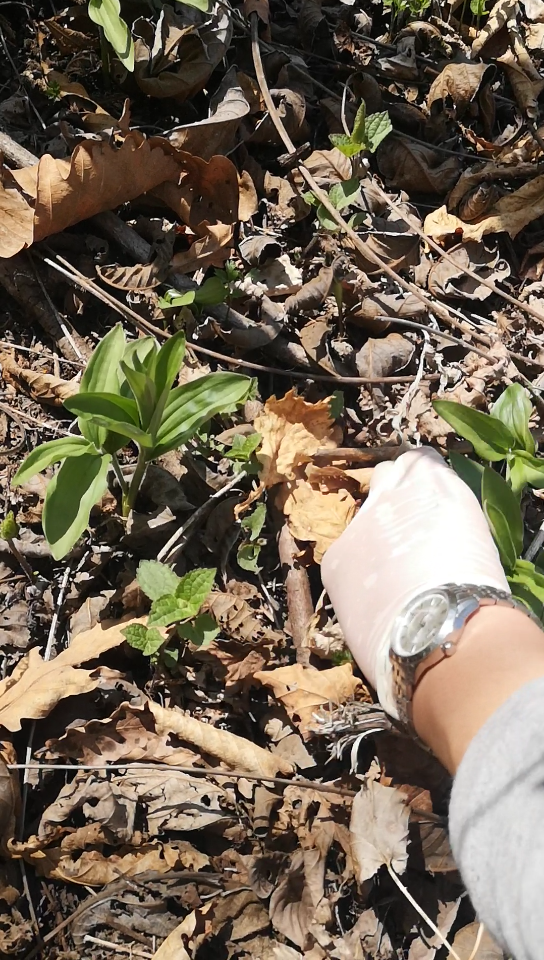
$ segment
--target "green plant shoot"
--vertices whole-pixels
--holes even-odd
[[[336,147],[347,157],[355,156],[364,151],[375,152],[379,145],[392,130],[392,125],[387,111],[380,112],[366,116],[366,104],[363,99],[357,112],[351,134],[331,134],[329,138],[332,144]]]

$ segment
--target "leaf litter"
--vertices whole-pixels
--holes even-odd
[[[431,402],[452,398],[485,412],[510,382],[539,389],[544,366],[542,237],[541,4],[388,2],[278,4],[249,0],[238,10],[221,3],[159,3],[152,12],[112,3],[105,36],[115,44],[129,32],[134,46],[117,50],[100,41],[95,4],[54,12],[35,0],[0,11],[1,75],[0,282],[2,289],[0,448],[4,518],[13,510],[13,526],[0,542],[0,635],[2,639],[0,782],[0,950],[11,956],[138,956],[280,960],[408,956],[411,960],[502,955],[475,921],[453,862],[445,828],[449,782],[443,770],[390,730],[349,654],[320,583],[319,561],[366,499],[374,465],[417,443],[462,447]],[[152,462],[127,519],[118,477],[111,469],[80,537],[65,558],[54,561],[41,524],[53,465],[14,489],[10,483],[23,458],[42,443],[75,435],[69,407],[92,351],[120,319],[138,357],[150,334],[162,343],[182,329],[188,342],[185,358],[174,374],[181,386],[220,369],[255,376],[245,403],[217,412],[180,446]],[[211,572],[193,615],[154,628],[151,609],[195,571]],[[130,432],[117,456],[124,481],[138,468]],[[538,491],[525,516],[528,537],[543,521]],[[173,572],[156,581],[157,559]]]

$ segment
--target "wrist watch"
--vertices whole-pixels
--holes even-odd
[[[415,673],[422,663],[430,667],[456,652],[465,625],[481,606],[496,605],[520,609],[542,628],[541,622],[531,610],[508,592],[485,585],[457,584],[446,584],[419,594],[407,603],[393,624],[390,640],[389,655],[392,673],[393,697],[400,722],[412,728],[412,699],[416,682]]]

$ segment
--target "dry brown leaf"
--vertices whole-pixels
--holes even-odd
[[[394,135],[389,135],[379,146],[377,153],[378,164],[380,172],[392,186],[409,192],[444,195],[452,188],[461,173],[461,162],[455,157],[448,157],[445,161],[443,156],[429,147],[409,141]]]
[[[203,943],[219,938],[221,942],[230,944],[245,940],[267,929],[269,925],[268,915],[266,910],[253,892],[249,890],[226,891],[221,897],[214,898],[188,915],[176,929],[172,931],[153,957],[153,960],[188,960],[197,956]]]
[[[186,252],[176,253],[172,259],[171,264],[172,269],[181,273],[191,273],[200,268],[206,269],[210,266],[221,267],[230,256],[233,242],[234,230],[233,225],[220,223],[211,225],[203,222],[200,226],[201,237],[196,240]]]
[[[414,344],[398,333],[392,333],[381,339],[369,338],[356,356],[357,371],[361,377],[376,378],[392,375],[405,367],[411,360],[414,350]]]
[[[535,76],[531,70],[528,74],[522,67],[517,57],[512,50],[507,50],[503,56],[497,58],[497,62],[503,66],[513,91],[515,99],[523,115],[534,121],[538,119],[539,111],[538,98],[544,87],[544,80],[539,75]]]
[[[420,237],[403,221],[391,216],[387,219],[380,217],[372,217],[372,231],[362,242],[363,250],[355,250],[354,254],[358,267],[366,273],[371,274],[380,271],[376,266],[376,256],[387,262],[396,271],[402,271],[419,264],[420,260]],[[409,204],[403,204],[404,212],[411,215],[418,224],[422,226],[415,210]]]
[[[436,933],[427,938],[421,936],[412,942],[409,952],[407,960],[433,960],[437,953],[443,945],[443,937],[448,937],[451,928],[456,920],[462,898],[458,898],[451,901],[438,903],[438,910],[435,922],[438,929],[442,935],[441,939]]]
[[[117,264],[96,265],[96,269],[100,277],[107,283],[121,290],[142,291],[153,289],[166,279],[174,246],[175,236],[175,230],[171,229],[164,233],[152,244],[150,262],[143,264],[139,263],[131,266],[121,266]]]
[[[144,139],[141,134],[132,132],[124,140],[120,148],[115,149],[106,142],[84,141],[77,145],[69,160],[58,160],[45,153],[36,166],[14,171],[12,175],[24,192],[35,199],[34,220],[34,241],[40,240],[103,211],[108,210],[135,198],[168,180],[176,181],[180,174],[180,165],[176,158],[168,153],[169,146],[166,141]]]
[[[482,85],[491,81],[496,71],[492,65],[481,63],[449,63],[435,79],[430,88],[427,100],[427,106],[430,110],[433,103],[438,100],[445,101],[450,98],[456,106],[458,119],[462,118],[472,100],[473,101]]]
[[[457,931],[452,944],[455,953],[450,952],[447,960],[455,960],[456,956],[463,960],[499,960],[504,960],[504,954],[502,950],[485,928],[480,932],[481,923],[475,921]],[[481,932],[480,942],[476,953],[473,952],[478,937]]]
[[[165,182],[152,193],[164,200],[197,235],[202,235],[200,229],[202,224],[208,225],[233,224],[237,219],[239,196],[237,169],[229,158],[222,156],[214,156],[208,161],[190,155],[180,150],[176,155],[181,165],[182,176],[179,183]]]
[[[322,705],[331,703],[340,705],[350,700],[361,685],[361,680],[354,677],[351,662],[324,670],[318,670],[313,667],[303,667],[300,663],[267,671],[261,671],[255,674],[255,679],[272,690],[273,694],[282,704],[305,738],[309,737],[312,729],[317,724],[314,715]]]
[[[330,905],[324,897],[324,884],[325,858],[316,848],[306,850],[296,850],[290,860],[287,872],[276,887],[270,899],[270,918],[274,927],[282,934],[298,946],[303,947],[313,922],[322,922],[330,918]]]
[[[320,186],[329,186],[334,183],[350,179],[352,175],[352,162],[336,148],[329,150],[316,150],[305,161],[305,165]],[[298,187],[306,189],[305,182],[298,171],[293,171],[293,180]]]
[[[383,865],[389,866],[398,874],[402,874],[406,868],[408,857],[407,851],[409,811],[400,790],[383,785],[373,780],[366,782],[354,799],[350,825],[353,855],[355,861],[358,880],[361,884],[372,878]]]
[[[328,295],[330,291],[334,276],[333,267],[325,265],[321,267],[317,276],[313,278],[302,286],[296,293],[288,297],[285,302],[285,310],[288,315],[294,315],[298,313],[313,310],[320,307]]]
[[[19,804],[19,783],[16,771],[10,771],[5,763],[4,759],[0,758],[0,850],[5,851],[6,843],[13,838],[15,832],[16,820]],[[13,759],[16,763],[16,755],[9,760]]]
[[[428,290],[437,298],[448,297],[456,299],[464,299],[486,300],[492,293],[490,289],[468,275],[463,268],[467,267],[483,279],[490,280],[497,283],[507,278],[510,274],[509,264],[500,258],[499,252],[495,249],[489,249],[483,243],[469,242],[457,245],[449,250],[449,256],[457,263],[458,267],[446,260],[439,260],[432,265],[428,278]]]
[[[447,211],[446,206],[442,206],[428,215],[425,220],[424,229],[426,234],[435,239],[442,239],[457,233],[461,235],[464,241],[473,240],[480,241],[483,236],[493,233],[506,232],[513,238],[527,225],[544,214],[544,174],[529,181],[517,190],[500,198],[484,219],[476,223],[466,223]]]
[[[0,165],[0,258],[10,258],[26,247],[32,245],[34,222],[34,214],[32,209],[19,192],[7,182]]]
[[[264,617],[261,594],[251,585],[238,581],[228,581],[225,591],[212,590],[202,609],[211,614],[221,627],[221,632],[229,638],[248,644],[252,641],[266,641],[277,642],[282,635],[264,624],[259,617],[259,613]]]
[[[319,448],[335,448],[338,444],[338,432],[330,415],[330,400],[327,399],[314,404],[307,402],[292,389],[282,399],[270,398],[254,422],[255,430],[262,435],[262,444],[257,456],[262,466],[260,478],[262,483],[268,487],[283,481],[295,479],[297,467],[311,458]]]
[[[349,491],[350,482],[343,478],[340,485],[334,482],[320,486],[303,479],[285,485],[285,489],[282,493],[282,507],[289,524],[289,528],[293,537],[298,540],[314,543],[314,561],[320,563],[325,552],[344,531],[355,515],[357,503]]]
[[[167,135],[169,140],[177,149],[208,160],[215,155],[226,155],[234,147],[236,135],[242,119],[250,112],[250,106],[237,79],[236,68],[232,67],[225,75],[219,89],[210,102],[210,116],[206,119],[171,129]]]
[[[195,855],[202,857],[185,840],[165,843],[156,840],[151,844],[142,844],[139,848],[123,847],[105,856],[97,850],[84,850],[72,858],[70,851],[61,846],[40,849],[37,838],[31,838],[24,843],[12,843],[9,847],[12,856],[21,857],[34,868],[38,876],[89,886],[104,886],[118,879],[122,876],[133,877],[151,870],[160,875],[178,869],[191,869]]]
[[[76,665],[97,658],[106,651],[118,646],[126,640],[121,631],[129,624],[144,622],[145,618],[135,619],[128,618],[123,621],[104,621],[90,630],[81,633],[54,660],[44,661],[35,647],[22,659],[9,677],[0,682],[0,725],[11,731],[20,730],[22,719],[37,719],[45,717],[59,701],[69,696],[90,691],[98,685],[99,679],[90,670],[74,669]]]
[[[0,363],[2,370],[2,375],[6,382],[13,384],[37,400],[55,406],[61,406],[64,400],[76,394],[79,388],[79,381],[67,381],[52,375],[37,372],[31,369],[21,367],[11,354],[0,352]]]
[[[184,714],[180,710],[164,708],[153,702],[149,702],[149,707],[155,719],[157,735],[173,734],[197,747],[201,752],[216,757],[233,769],[260,776],[275,776],[279,773],[286,775],[294,772],[293,764],[279,756],[275,755],[245,739],[226,730],[220,729]]]

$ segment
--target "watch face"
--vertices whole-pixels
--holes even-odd
[[[423,653],[427,648],[432,648],[439,633],[448,615],[450,603],[446,594],[441,591],[427,593],[412,602],[404,612],[394,632],[391,644],[392,651],[400,656],[412,656]]]

